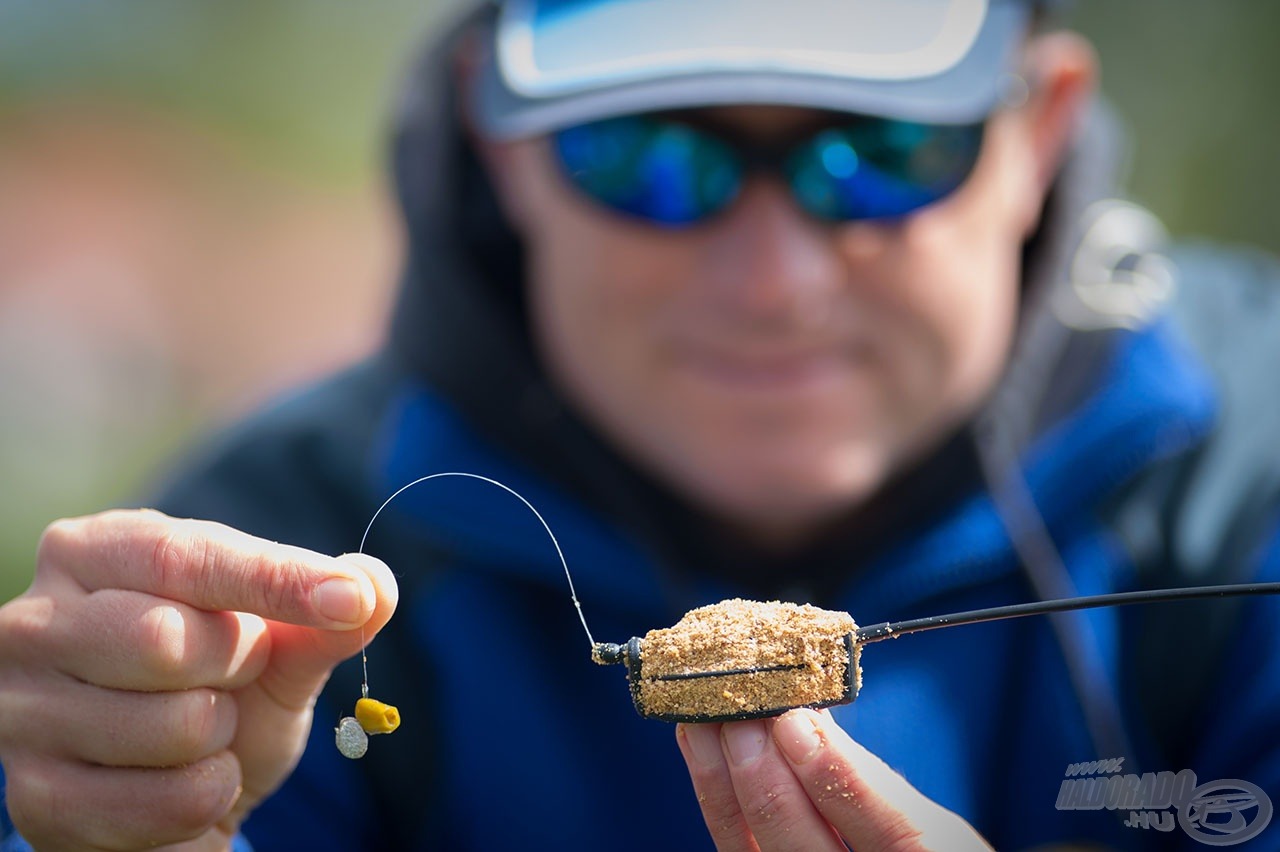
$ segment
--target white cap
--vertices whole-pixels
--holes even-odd
[[[752,103],[792,105],[936,123],[980,122],[999,102],[1009,88],[1033,4],[1024,0],[506,0],[496,21],[492,49],[475,89],[476,114],[485,131],[497,137],[528,136],[614,115],[699,106]]]

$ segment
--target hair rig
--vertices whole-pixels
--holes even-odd
[[[563,553],[547,522],[528,500],[502,482],[472,473],[444,472],[421,477],[399,488],[375,512],[361,541],[361,553],[373,522],[388,504],[406,489],[437,477],[463,477],[490,483],[518,498],[538,519],[554,544],[595,663],[625,665],[634,706],[642,717],[672,722],[724,722],[772,716],[800,707],[819,708],[852,702],[860,690],[862,678],[860,659],[863,645],[922,631],[1034,615],[1104,607],[1193,599],[1280,593],[1280,582],[1148,590],[1031,602],[860,627],[849,614],[801,604],[733,599],[691,610],[672,627],[652,630],[621,644],[595,642],[586,621]],[[367,656],[364,681],[354,717],[343,717],[336,730],[337,747],[346,757],[359,758],[368,750],[368,734],[389,733],[400,724],[398,709],[368,697]]]
[[[335,744],[340,754],[351,759],[360,759],[367,753],[369,735],[391,733],[399,727],[401,720],[397,707],[369,698],[367,654],[362,629],[361,656],[363,671],[361,698],[356,701],[354,716],[343,717],[335,729]],[[376,510],[367,525],[357,552],[362,553],[374,522],[382,512],[395,498],[408,489],[427,481],[443,477],[459,477],[481,481],[498,487],[519,499],[537,518],[552,540],[566,576],[572,599],[590,643],[595,646],[578,601],[567,564],[557,540],[541,514],[521,495],[499,481],[477,474],[462,472],[441,472],[418,478],[398,488]]]

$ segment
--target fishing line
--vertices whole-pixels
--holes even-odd
[[[574,586],[566,558],[549,524],[532,504],[523,496],[505,484],[492,478],[473,473],[449,471],[431,474],[416,479],[400,487],[385,500],[373,514],[362,536],[358,552],[363,554],[366,542],[374,522],[385,508],[405,490],[427,481],[443,477],[460,477],[478,480],[498,487],[520,500],[534,515],[541,524],[553,543],[566,577],[572,600],[592,649],[596,644],[589,628]],[[367,656],[364,650],[364,634],[361,626],[363,679],[362,692],[366,698],[368,694]]]
[[[369,735],[391,733],[400,726],[400,717],[398,708],[369,697],[367,649],[363,624],[360,629],[362,674],[361,697],[356,703],[354,715],[343,717],[335,729],[335,744],[342,755],[351,759],[361,759],[367,752]],[[596,646],[578,598],[566,560],[558,541],[546,520],[526,498],[502,482],[478,474],[449,471],[426,475],[401,486],[386,499],[373,514],[366,527],[357,552],[363,554],[373,524],[387,506],[404,491],[427,481],[443,477],[460,477],[478,480],[498,487],[520,500],[537,518],[552,541],[564,571],[572,600],[593,651]]]

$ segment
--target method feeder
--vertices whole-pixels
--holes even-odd
[[[593,643],[592,659],[601,665],[624,664],[635,708],[642,717],[674,722],[727,722],[771,716],[799,707],[821,708],[853,702],[861,685],[860,655],[862,646],[882,640],[933,629],[1081,609],[1204,598],[1280,593],[1280,583],[1258,583],[1125,592],[1009,605],[862,627],[857,626],[850,615],[806,605],[730,600],[691,611],[672,628],[652,630],[643,638],[635,637],[622,644]]]

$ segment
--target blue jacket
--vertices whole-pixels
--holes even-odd
[[[440,478],[403,493],[373,524],[366,550],[385,559],[401,580],[401,608],[368,651],[372,694],[401,707],[402,731],[373,740],[362,762],[340,757],[331,730],[358,697],[359,660],[340,666],[317,707],[313,738],[295,774],[247,821],[243,832],[256,849],[638,850],[711,848],[670,725],[637,716],[621,669],[594,666],[554,548],[536,519],[508,493],[473,480]],[[279,403],[195,454],[155,501],[166,512],[221,520],[261,536],[333,553],[355,550],[372,512],[399,486],[433,472],[460,471],[498,478],[536,505],[559,538],[594,638],[617,642],[671,624],[692,606],[762,592],[719,565],[700,561],[673,532],[681,513],[556,405],[520,325],[519,246],[514,245],[456,125],[438,53],[414,70],[397,137],[397,182],[411,238],[402,297],[386,351],[367,363]],[[1280,467],[1270,443],[1280,426],[1273,367],[1280,363],[1280,276],[1264,262],[1201,250],[1180,257],[1175,299],[1134,298],[1109,320],[1080,285],[1077,259],[1106,256],[1108,285],[1127,293],[1150,247],[1115,253],[1125,235],[1097,244],[1095,201],[1112,191],[1105,131],[1094,128],[1063,175],[1028,255],[1027,310],[1012,374],[979,422],[996,424],[1063,564],[1053,582],[1084,594],[1199,581],[1280,580]],[[1186,832],[1124,826],[1128,810],[1072,806],[1073,764],[1125,756],[1121,774],[1193,771],[1199,783],[1239,778],[1280,801],[1280,598],[1199,606],[1095,610],[1066,620],[1062,636],[1042,617],[934,631],[870,645],[863,653],[864,686],[855,703],[833,710],[838,721],[927,795],[967,818],[1000,850],[1074,840],[1127,849],[1203,848]],[[776,588],[852,614],[864,624],[1035,599],[1031,572],[1010,538],[1007,508],[978,477],[966,476],[940,500],[928,502],[929,476],[911,482],[920,519],[868,530],[817,571],[801,563],[783,567]],[[1105,715],[1125,754],[1108,752],[1086,706]],[[1280,848],[1280,822],[1245,849]],[[1055,310],[1076,323],[1041,322]],[[1065,645],[1081,658],[1068,666]]]
[[[538,522],[511,496],[477,481],[441,478],[407,491],[375,523],[367,550],[386,557],[407,592],[391,625],[369,649],[373,694],[398,704],[423,753],[408,756],[411,770],[392,780],[420,803],[420,847],[456,850],[710,848],[669,724],[641,719],[632,708],[622,670],[593,666],[553,547]],[[163,508],[228,521],[252,532],[334,553],[353,550],[378,499],[419,475],[454,469],[496,477],[527,497],[545,515],[567,556],[589,624],[598,639],[616,641],[673,623],[687,607],[744,591],[712,579],[674,585],[645,550],[601,516],[479,436],[439,394],[379,361],[284,403],[226,439],[200,471],[175,488]],[[1125,828],[1116,812],[1056,809],[1068,765],[1111,755],[1096,754],[1049,623],[1034,618],[924,633],[866,647],[863,690],[853,704],[833,710],[840,723],[928,795],[972,821],[998,849],[1017,849],[1052,840],[1090,840],[1121,848],[1166,848],[1186,836]],[[1130,589],[1140,583],[1125,548],[1098,515],[1102,500],[1137,471],[1203,442],[1219,415],[1212,381],[1170,320],[1125,335],[1104,382],[1081,410],[1031,446],[1025,469],[1038,505],[1081,593]],[[1026,600],[1030,592],[987,493],[962,501],[930,530],[902,542],[845,584],[831,603],[866,623]],[[1234,777],[1254,782],[1280,801],[1280,598],[1244,604],[1186,739],[1183,763],[1167,763],[1149,742],[1124,768],[1135,773],[1192,769],[1201,781]],[[363,765],[337,755],[331,729],[358,696],[348,676],[344,690],[322,696],[310,745],[293,777],[250,818],[244,832],[258,850],[375,848],[391,830]],[[1092,687],[1116,695],[1133,735],[1145,725],[1123,688],[1133,610],[1093,610],[1086,619],[1106,667]],[[1280,539],[1270,535],[1258,548],[1251,572],[1259,579],[1280,580]],[[401,750],[400,733],[371,742],[371,756]],[[1278,848],[1276,827],[1252,848]],[[417,665],[387,668],[383,654]]]
[[[408,490],[375,521],[368,550],[386,557],[408,591],[388,631],[370,647],[372,693],[400,705],[407,729],[419,728],[426,750],[395,783],[407,786],[420,804],[423,849],[709,849],[670,724],[641,719],[632,708],[622,669],[593,666],[554,548],[536,519],[511,496],[482,482],[440,478]],[[538,507],[560,540],[595,638],[615,642],[673,622],[690,606],[744,593],[744,589],[703,577],[674,583],[646,550],[603,517],[483,438],[434,390],[377,364],[283,405],[238,436],[205,474],[187,484],[166,508],[222,518],[256,532],[333,552],[352,550],[378,499],[418,476],[452,469],[490,476],[510,485]],[[1056,809],[1068,765],[1119,755],[1097,754],[1048,620],[1033,618],[920,634],[866,647],[863,690],[853,704],[833,710],[839,723],[928,795],[972,821],[998,849],[1017,849],[1052,840],[1090,840],[1118,848],[1168,848],[1173,839],[1198,848],[1186,835],[1125,828],[1127,812]],[[1185,457],[1210,435],[1221,415],[1213,381],[1171,318],[1123,335],[1102,381],[1083,407],[1029,447],[1024,468],[1037,504],[1081,594],[1128,590],[1143,582],[1102,506],[1119,484],[1171,456]],[[1135,662],[1130,640],[1141,609],[1093,610],[1076,624],[1097,646],[1102,666],[1089,688],[1113,694],[1136,745],[1125,772],[1194,771],[1201,782],[1224,778],[1249,780],[1280,801],[1280,599],[1255,599],[1234,611],[1230,632],[1175,763],[1144,737],[1146,717],[1123,683]],[[1023,601],[1032,596],[989,495],[979,492],[960,502],[930,529],[906,539],[847,581],[829,603],[868,623]],[[309,747],[295,776],[251,818],[244,831],[257,848],[371,848],[389,827],[360,765],[337,755],[330,730],[358,696],[349,676],[340,692],[324,696]],[[334,470],[354,435],[337,427],[353,408],[369,410],[367,439],[348,470]],[[1256,579],[1280,580],[1280,538],[1262,538],[1249,570]],[[419,665],[388,670],[378,663],[393,642],[404,642]],[[398,750],[397,734],[371,742],[371,751]],[[1257,847],[1280,849],[1280,826]]]

